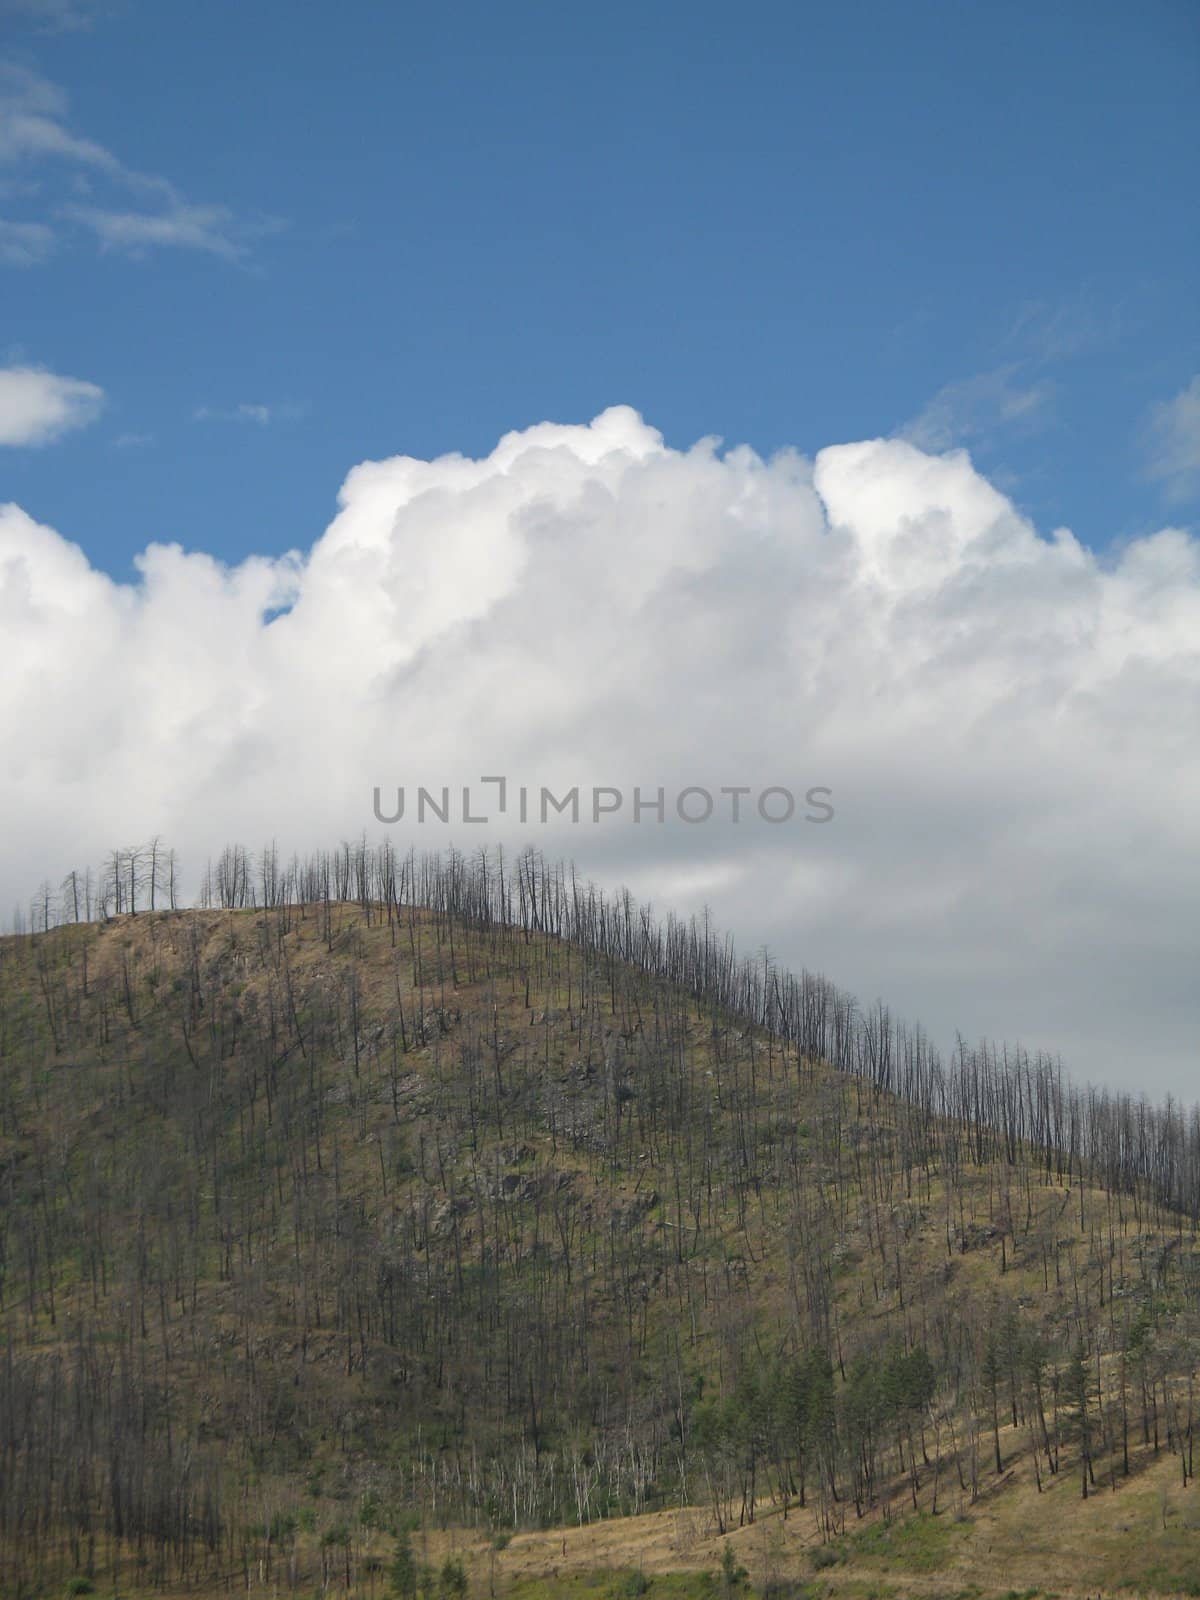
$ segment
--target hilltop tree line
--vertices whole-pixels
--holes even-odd
[[[896,1018],[881,1001],[868,1008],[821,976],[782,971],[769,959],[740,958],[730,937],[720,938],[705,919],[657,918],[626,891],[613,896],[579,881],[572,866],[548,861],[530,848],[506,868],[503,853],[399,855],[388,841],[373,848],[365,841],[284,861],[274,845],[255,853],[233,844],[205,868],[198,902],[203,907],[271,910],[350,903],[393,920],[405,907],[423,907],[477,930],[503,926],[572,943],[584,954],[633,966],[649,977],[680,988],[706,1008],[768,1031],[804,1059],[820,1060],[899,1098],[910,1110],[913,1135],[947,1118],[962,1129],[977,1164],[997,1153],[1012,1161],[1019,1146],[1034,1151],[1057,1179],[1076,1177],[1131,1192],[1145,1186],[1163,1204],[1200,1224],[1200,1101],[1190,1106],[1073,1082],[1055,1057],[987,1043],[971,1048],[962,1040],[947,1061],[918,1026]],[[100,874],[70,872],[56,895],[44,884],[30,911],[33,929],[178,904],[179,868],[176,852],[156,837],[148,845],[112,850]]]

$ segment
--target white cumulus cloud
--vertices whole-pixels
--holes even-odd
[[[575,858],[583,872],[688,912],[706,904],[736,936],[922,1019],[940,1042],[988,1033],[1057,1049],[1080,1075],[1194,1096],[1200,812],[1200,545],[1168,528],[1102,560],[1066,531],[1038,533],[959,451],[938,457],[901,440],[875,440],[769,459],[707,441],[675,451],[633,411],[616,407],[586,426],[539,425],[504,437],[487,459],[398,457],[357,466],[344,482],[337,517],[309,553],[225,567],[204,553],[151,544],[133,585],[113,583],[59,534],[12,506],[0,515],[0,751],[0,906],[115,845],[160,832],[179,847],[193,876],[227,838],[302,847],[362,832],[379,837],[371,790],[407,786],[406,819],[390,831],[399,847],[532,843]],[[539,787],[581,790],[581,820],[537,821]],[[452,826],[413,821],[416,785],[451,788]],[[768,785],[791,789],[800,803],[790,823],[763,822],[754,800]],[[720,797],[710,824],[681,822],[672,802],[689,785]],[[631,819],[633,787],[666,791],[665,821]],[[803,822],[805,790],[832,789],[833,821]],[[620,789],[622,811],[593,824],[591,789]],[[721,787],[751,790],[742,823],[731,822]],[[508,811],[501,818],[484,774],[509,778]],[[489,825],[461,822],[462,784]],[[530,821],[518,819],[519,786],[530,787]]]
[[[0,368],[0,445],[17,446],[40,445],[54,441],[66,432],[87,425],[98,416],[104,401],[104,391],[93,383],[52,373],[41,368],[24,367]]]

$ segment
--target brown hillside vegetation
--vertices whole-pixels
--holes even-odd
[[[1200,1321],[1196,1119],[1072,1091],[1051,1063],[981,1050],[940,1064],[925,1042],[814,980],[787,980],[765,961],[742,965],[703,928],[659,928],[625,901],[607,907],[543,864],[397,863],[345,856],[254,894],[249,870],[219,877],[220,907],[111,916],[0,941],[0,1589],[15,1595],[152,1585],[168,1591],[335,1592],[453,1600],[461,1592],[673,1594],[970,1594],[1200,1591],[1192,1452]]]

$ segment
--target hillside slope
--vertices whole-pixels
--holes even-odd
[[[1160,1483],[1158,1589],[1200,1581],[1189,1548],[1195,1374],[1200,1353],[1200,1255],[1194,1222],[1140,1185],[1103,1187],[1078,1151],[1037,1147],[830,1067],[701,993],[522,921],[370,902],[140,914],[0,942],[0,1581],[7,1593],[57,1588],[73,1573],[107,1584],[379,1587],[405,1529],[461,1528],[454,1540],[685,1508],[698,1540],[776,1525],[804,1547],[828,1541],[832,1585],[869,1530],[909,1514],[912,1569],[1004,1494],[1053,1526],[1052,1506]],[[500,1580],[526,1535],[473,1572]]]

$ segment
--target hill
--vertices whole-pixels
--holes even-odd
[[[620,1581],[628,1594],[810,1587],[848,1595],[899,1580],[932,1593],[1045,1588],[1053,1550],[1073,1550],[1058,1593],[1126,1584],[1147,1592],[1200,1591],[1192,1453],[1200,1334],[1200,1132],[1195,1115],[1071,1087],[1054,1062],[982,1048],[943,1063],[920,1034],[814,980],[738,959],[705,925],[658,924],[626,899],[607,902],[541,862],[404,861],[349,851],[252,882],[233,856],[211,880],[223,907],[110,915],[0,942],[0,1586],[12,1595],[127,1587],[423,1593],[587,1591]]]

